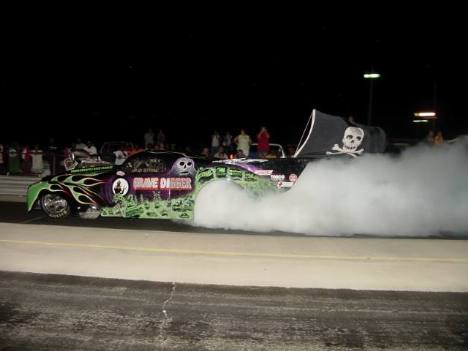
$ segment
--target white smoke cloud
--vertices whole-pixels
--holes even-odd
[[[256,231],[280,231],[301,233],[313,235],[350,235],[355,234],[427,236],[443,233],[468,234],[468,147],[462,143],[456,145],[437,147],[420,146],[409,149],[398,157],[380,154],[366,155],[360,158],[347,160],[339,159],[311,162],[303,172],[295,186],[287,192],[254,199],[236,185],[225,182],[217,182],[207,185],[197,199],[195,214],[195,224],[207,227]]]

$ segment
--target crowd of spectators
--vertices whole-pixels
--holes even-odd
[[[270,153],[270,135],[266,128],[262,127],[254,139],[242,128],[235,137],[228,130],[222,134],[215,130],[211,136],[211,144],[202,147],[194,151],[188,146],[181,148],[174,144],[169,144],[165,134],[162,129],[155,133],[149,127],[143,135],[141,147],[137,144],[129,143],[130,147],[123,149],[112,149],[113,155],[112,163],[121,164],[125,158],[132,154],[143,150],[164,151],[181,151],[191,155],[195,155],[219,159],[253,157],[278,157]],[[78,155],[85,155],[89,158],[101,159],[100,150],[92,140],[77,138],[74,143],[69,143],[59,147],[53,138],[50,138],[47,144],[40,145],[36,144],[32,145],[15,142],[4,144],[0,143],[0,175],[30,175],[43,176],[60,173],[67,169],[67,160]]]

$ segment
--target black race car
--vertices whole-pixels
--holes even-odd
[[[350,124],[342,118],[324,114],[314,110],[311,116],[307,137],[300,144],[293,158],[208,160],[204,158],[191,157],[183,153],[173,152],[155,152],[145,151],[129,156],[122,165],[106,164],[81,164],[63,174],[49,176],[29,186],[27,193],[27,209],[40,208],[49,216],[55,218],[65,217],[72,213],[77,213],[84,217],[93,218],[98,216],[111,217],[192,219],[198,194],[207,183],[219,180],[233,182],[257,197],[269,192],[288,190],[293,186],[308,163],[319,159],[339,157],[353,158],[361,155],[365,152],[382,152],[385,148],[385,134],[378,128]]]

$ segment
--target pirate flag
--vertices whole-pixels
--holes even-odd
[[[354,157],[360,156],[365,153],[381,153],[385,151],[386,143],[386,137],[385,133],[381,128],[377,127],[366,126],[355,123],[348,122],[344,118],[323,113],[314,109],[299,144],[294,157],[308,157],[320,155],[341,155],[345,154]],[[302,139],[306,133],[306,138],[302,143]]]

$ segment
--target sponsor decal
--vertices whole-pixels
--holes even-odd
[[[192,190],[192,179],[188,177],[137,177],[133,179],[133,190],[145,190],[149,191],[158,190]]]
[[[261,176],[268,176],[272,174],[273,172],[273,170],[269,170],[257,169],[259,170],[254,170],[254,173]]]
[[[292,182],[296,182],[297,180],[297,175],[293,173],[294,174],[290,174],[289,177],[289,181]]]
[[[220,163],[236,165],[251,163],[257,163],[264,162],[268,162],[268,160],[266,159],[228,159],[226,160],[214,160],[213,163]]]
[[[277,187],[280,188],[285,188],[292,187],[294,184],[294,182],[287,182],[281,181],[277,183]]]
[[[129,189],[129,185],[127,180],[123,178],[118,178],[116,179],[115,179],[112,185],[112,191],[114,194],[125,195],[127,194]]]
[[[94,172],[103,171],[112,169],[114,167],[111,165],[109,166],[90,167],[88,167],[80,168],[71,170],[71,173],[77,173]]]
[[[274,181],[283,181],[285,179],[285,175],[279,174],[277,175],[271,175],[271,180]]]

